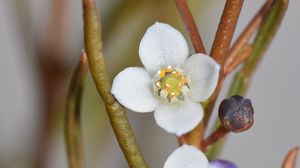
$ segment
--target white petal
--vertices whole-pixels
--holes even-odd
[[[127,68],[119,73],[115,78],[113,82],[112,90],[111,91],[119,102],[127,108],[137,112],[151,112],[155,110],[158,106],[159,105],[158,100],[154,97],[152,89],[152,83],[151,78],[148,73],[144,68],[134,67],[129,67],[131,68]]]
[[[139,53],[141,61],[147,70],[152,74],[156,72],[160,69],[168,65],[177,66],[182,66],[189,55],[189,51],[187,43],[182,34],[174,28],[167,24],[156,22],[155,24],[148,28],[144,36],[141,41],[139,48]]]
[[[199,150],[196,147],[188,145],[182,145],[182,146],[176,149],[168,158],[164,165],[164,168],[209,168],[209,164],[208,160],[204,154]]]
[[[197,102],[201,101],[201,102],[206,100],[211,96],[215,89],[217,85],[219,76],[220,68],[219,64],[218,64],[210,57],[204,54],[196,54],[194,55],[193,55],[186,61],[184,69],[185,73],[187,73],[190,79],[191,95],[192,100],[196,101]]]
[[[200,103],[190,102],[184,102],[183,104],[177,105],[170,105],[162,104],[156,109],[154,114],[155,118],[157,124],[168,132],[173,133],[179,136],[190,131],[202,120],[204,112],[202,107]]]

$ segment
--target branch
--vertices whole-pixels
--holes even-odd
[[[175,2],[179,12],[180,12],[182,19],[183,20],[188,31],[196,53],[206,53],[205,48],[203,44],[202,40],[196,25],[192,15],[188,6],[186,0],[175,0]]]
[[[52,129],[55,123],[55,115],[57,114],[58,104],[61,102],[63,93],[62,91],[69,67],[65,63],[62,59],[66,56],[65,53],[65,49],[64,33],[67,29],[66,22],[66,16],[68,4],[68,0],[52,0],[49,7],[51,12],[49,21],[45,23],[46,27],[45,31],[41,34],[34,31],[34,33],[27,32],[24,36],[25,44],[29,45],[28,40],[34,42],[35,51],[34,58],[39,70],[38,70],[41,80],[44,94],[44,98],[43,102],[44,106],[42,110],[41,119],[41,123],[36,151],[36,154],[33,167],[46,167],[47,161],[47,156],[49,152],[51,147]],[[22,24],[22,30],[26,30],[26,26]],[[31,23],[26,19],[27,24]]]
[[[215,38],[211,52],[211,56],[221,65],[221,69],[217,86],[213,94],[205,105],[205,115],[203,121],[193,130],[187,134],[187,139],[190,144],[197,146],[201,148],[202,144],[199,144],[203,138],[210,117],[216,100],[222,86],[224,77],[223,72],[223,67],[226,55],[228,54],[230,45],[236,26],[241,10],[243,4],[243,0],[227,0],[224,9]]]
[[[227,58],[226,61],[230,61],[234,59],[244,47],[246,45],[247,45],[250,39],[254,33],[258,30],[261,25],[263,18],[266,14],[267,12],[270,8],[272,1],[268,0],[263,6],[256,14],[249,23],[233,45]]]
[[[224,61],[225,61],[225,57],[228,53],[230,48],[230,46],[232,39],[238,20],[243,4],[244,0],[227,0],[224,9],[215,37],[213,44],[212,50],[210,55],[220,64],[223,65]]]
[[[228,96],[237,95],[245,95],[246,92],[249,86],[250,81],[253,74],[256,69],[257,65],[261,59],[264,53],[274,37],[279,27],[287,8],[288,4],[288,0],[274,0],[272,3],[270,8],[263,20],[262,24],[258,32],[252,45],[253,46],[253,50],[251,54],[242,68],[235,76],[230,88]],[[223,145],[219,145],[225,142],[220,140],[218,143],[214,144],[208,153],[209,153],[208,158],[211,159],[215,158],[219,153]]]
[[[65,135],[67,151],[68,161],[70,168],[84,168],[84,162],[83,147],[81,129],[80,122],[80,118],[81,114],[80,113],[82,93],[84,87],[84,83],[87,75],[88,69],[88,64],[86,55],[84,51],[83,52],[80,61],[72,77],[69,88],[66,101],[65,120]]]
[[[222,68],[221,67],[220,75],[217,87],[210,99],[206,109],[206,114],[204,117],[203,125],[204,127],[204,131],[205,131],[214,106],[215,102],[222,87],[223,82],[224,78],[224,64],[226,59],[226,55],[228,54],[230,46],[231,41],[237,24],[238,20],[242,7],[244,1],[242,0],[227,0],[225,6],[219,25],[213,45],[211,53],[211,56],[220,64]]]
[[[202,142],[202,148],[205,149],[210,145],[218,141],[222,138],[228,133],[229,133],[229,131],[225,129],[221,124],[208,138],[207,136],[207,139]]]
[[[251,55],[245,64],[243,71],[246,75],[252,75],[256,68],[263,55],[267,49],[275,35],[280,25],[286,11],[288,4],[289,0],[274,0],[271,6],[270,10],[266,16],[263,21],[263,23],[257,35],[253,44],[253,51]]]
[[[94,0],[82,0],[83,4],[84,20],[84,39],[88,57],[88,59],[92,75],[98,91],[104,101],[109,118],[114,131],[120,146],[126,158],[128,163],[131,168],[146,168],[148,167],[145,162],[143,157],[139,149],[132,131],[126,116],[124,108],[116,101],[111,93],[111,86],[110,81],[107,75],[102,49],[101,32],[101,28],[96,7]]]

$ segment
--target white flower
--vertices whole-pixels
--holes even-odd
[[[207,157],[199,150],[196,147],[187,145],[182,145],[182,146],[178,148],[169,156],[164,165],[164,168],[209,168],[209,163]]]
[[[112,92],[118,101],[127,108],[140,113],[150,112],[154,111],[155,119],[158,125],[170,133],[174,133],[179,136],[192,130],[201,120],[203,116],[203,109],[199,102],[204,101],[213,93],[217,84],[220,66],[214,60],[208,56],[203,54],[194,54],[188,58],[189,52],[187,43],[181,33],[169,25],[158,22],[149,27],[140,43],[139,50],[139,56],[145,68],[135,67],[131,67],[127,68],[118,74],[113,81]]]

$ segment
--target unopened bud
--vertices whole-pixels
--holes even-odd
[[[221,103],[219,107],[219,117],[224,128],[228,130],[229,131],[236,132],[240,132],[250,129],[253,124],[254,120],[253,118],[254,112],[251,101],[250,99],[246,99],[241,96],[235,95],[237,96],[233,96],[228,99],[224,99]]]
[[[224,160],[212,160],[214,161],[210,161],[210,168],[237,168],[237,167],[234,163]]]

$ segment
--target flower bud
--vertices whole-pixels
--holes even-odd
[[[241,96],[236,95],[234,96],[233,96],[228,99],[224,99],[221,103],[219,107],[219,117],[224,128],[228,130],[228,131],[237,132],[241,132],[249,129],[253,124],[254,120],[253,118],[254,112],[251,101],[250,99],[246,99]]]
[[[237,168],[237,167],[234,163],[224,160],[214,160],[210,162],[210,168]]]

